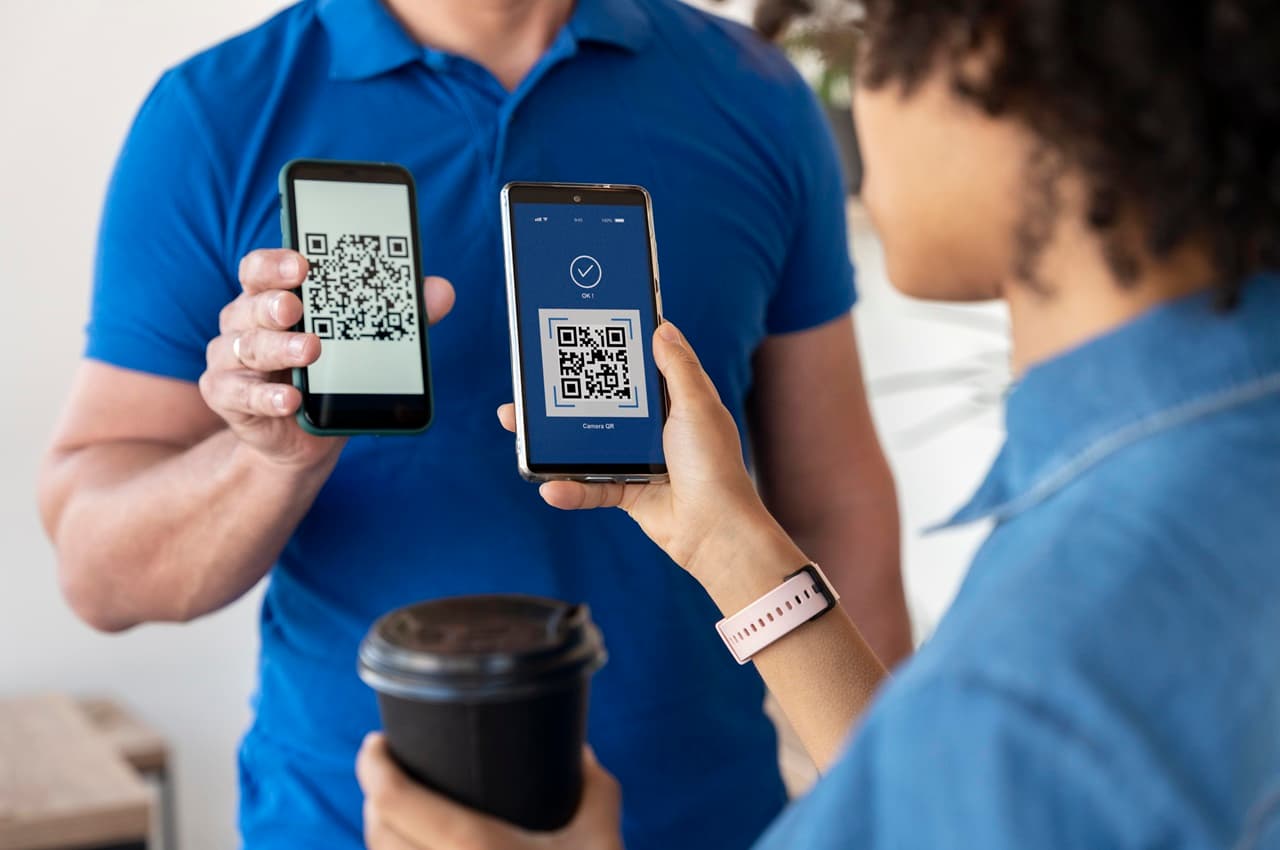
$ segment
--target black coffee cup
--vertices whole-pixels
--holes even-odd
[[[490,595],[452,598],[424,602],[391,612],[375,623],[359,649],[359,675],[377,694],[389,751],[402,768],[416,780],[462,804],[531,830],[555,830],[569,823],[583,795],[582,750],[585,738],[590,676],[606,661],[604,645],[587,607],[533,596]]]

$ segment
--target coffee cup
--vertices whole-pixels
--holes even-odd
[[[362,679],[376,691],[389,752],[410,777],[462,804],[531,830],[555,830],[569,823],[583,795],[582,752],[585,738],[590,678],[606,659],[602,638],[586,606],[524,595],[483,595],[430,600],[394,611],[377,620],[360,646],[358,670]]]

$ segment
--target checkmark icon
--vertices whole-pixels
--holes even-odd
[[[570,264],[570,271],[571,281],[580,288],[587,289],[595,288],[602,281],[602,268],[599,261],[589,255],[578,255]]]

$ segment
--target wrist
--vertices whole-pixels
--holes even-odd
[[[329,476],[337,462],[344,439],[332,438],[335,444],[332,450],[319,454],[284,456],[268,453],[237,439],[234,446],[228,468],[233,476],[239,474],[264,482],[268,480],[291,490],[306,490],[317,489]]]
[[[690,560],[688,570],[699,582],[726,616],[733,614],[778,586],[786,577],[810,561],[767,511],[762,508],[758,512],[736,517],[713,530],[704,540]]]

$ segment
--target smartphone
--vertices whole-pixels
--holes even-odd
[[[665,480],[667,471],[661,442],[667,413],[666,387],[652,357],[652,336],[661,320],[661,299],[650,195],[639,186],[583,184],[511,183],[501,190],[519,470],[530,481],[564,480],[642,482]]]
[[[300,159],[285,163],[279,175],[283,245],[305,255],[310,271],[297,292],[303,304],[302,318],[293,330],[315,334],[321,341],[321,355],[311,366],[293,369],[293,381],[304,399],[296,417],[302,428],[316,435],[407,434],[423,432],[433,419],[433,411],[415,187],[410,172],[396,164]]]

